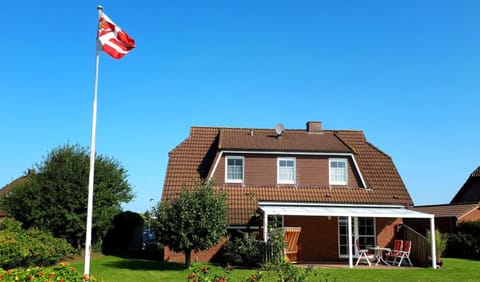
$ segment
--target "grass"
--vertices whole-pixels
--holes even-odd
[[[317,269],[320,275],[312,281],[325,281],[324,278],[327,277],[329,281],[441,281],[478,281],[480,276],[480,261],[467,260],[461,259],[443,258],[444,263],[444,267],[440,269],[425,268],[419,269],[418,268],[412,269],[405,267],[398,269],[377,269],[373,268],[349,269]],[[183,268],[183,263],[168,263],[157,261],[134,259],[128,259],[110,256],[93,258],[91,264],[91,274],[98,278],[103,278],[105,282],[122,281],[139,281],[143,282],[156,281],[187,281],[186,276],[192,272]],[[230,281],[244,281],[250,275],[258,270],[236,269],[229,275]],[[199,266],[207,265],[213,273],[223,274],[224,270],[220,267],[206,264],[194,264],[194,266]],[[275,277],[275,273],[264,273],[265,281],[276,281]],[[75,262],[71,264],[81,272],[83,269],[83,262]]]

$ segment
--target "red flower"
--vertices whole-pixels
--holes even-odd
[[[49,276],[51,278],[53,278],[54,277],[54,273],[50,273]]]
[[[205,265],[202,269],[202,272],[205,273],[209,270],[208,269]]]
[[[84,274],[82,277],[82,280],[87,281],[88,281],[88,275]]]

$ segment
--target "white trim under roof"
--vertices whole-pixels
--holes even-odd
[[[271,202],[259,202],[259,209],[262,211],[264,220],[263,221],[264,240],[268,239],[268,215],[307,216],[320,216],[347,217],[349,234],[348,238],[352,237],[351,224],[352,217],[394,218],[421,218],[430,219],[430,226],[431,230],[435,230],[434,219],[434,215],[408,209],[403,206],[389,205],[365,205],[319,203],[315,204],[301,203]],[[352,248],[353,244],[349,238],[349,268],[353,268]],[[432,262],[432,267],[436,269],[436,262],[435,255],[436,253],[435,244],[431,244]],[[435,242],[435,232],[431,232],[431,242]]]
[[[368,188],[364,179],[361,171],[356,161],[354,154],[350,153],[336,153],[314,152],[294,152],[272,151],[243,151],[225,150],[221,150],[217,160],[216,159],[214,164],[213,169],[208,177],[209,180],[214,176],[219,162],[223,154],[229,154],[233,153],[238,154],[260,154],[283,155],[311,155],[332,156],[342,156],[351,157],[359,177],[364,189],[368,189]]]

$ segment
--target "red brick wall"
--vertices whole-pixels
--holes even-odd
[[[213,260],[212,259],[218,252],[227,241],[228,241],[227,238],[222,238],[219,244],[205,251],[196,252],[192,252],[191,257],[191,261],[193,262],[197,261],[206,262]],[[176,253],[172,251],[167,247],[165,247],[164,254],[164,261],[177,262],[184,262],[185,260],[185,255],[182,253]]]
[[[266,186],[277,185],[277,157],[292,157],[290,156],[284,156],[256,154],[244,155],[244,185],[251,185]],[[296,184],[300,186],[317,186],[329,187],[329,168],[328,157],[324,156],[296,156]],[[225,155],[223,155],[219,162],[214,175],[217,185],[221,186],[225,184]],[[354,169],[354,163],[349,159],[348,172],[348,186],[355,187],[359,187],[360,183],[358,175]],[[243,185],[241,184],[232,184],[235,185]]]
[[[285,216],[284,222],[285,226],[298,227],[303,227],[298,242],[301,248],[299,260],[304,261],[330,261],[339,259],[338,248],[338,218],[332,216],[330,220],[326,217],[302,216]],[[402,219],[376,218],[377,244],[380,246],[393,247],[393,242],[399,235],[396,230],[397,226],[402,223]],[[196,253],[192,253],[192,262],[199,261],[210,261],[227,241],[227,238],[223,238],[219,244],[206,251]],[[171,251],[166,247],[165,249],[164,258],[165,261],[179,262],[184,262],[185,258],[182,253],[175,253]],[[258,234],[263,234],[260,230]]]
[[[402,219],[388,218],[376,218],[377,245],[381,247],[386,247],[393,248],[394,242],[395,239],[399,239],[400,233],[398,233],[396,227],[403,223]]]
[[[480,209],[476,209],[474,210],[462,217],[458,220],[458,223],[466,221],[476,221],[480,220]]]
[[[301,246],[301,250],[299,260],[304,261],[309,261],[332,260],[338,259],[338,219],[333,216],[330,220],[326,217],[300,216],[285,216],[285,226],[302,227],[302,230],[299,239],[299,243]]]

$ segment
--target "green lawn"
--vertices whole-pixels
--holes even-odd
[[[328,277],[328,281],[458,281],[480,281],[480,261],[444,258],[444,267],[441,269],[436,269],[428,268],[422,269],[403,267],[399,269],[377,269],[373,268],[351,269],[317,269],[320,275],[315,279],[310,281],[326,281],[319,278]],[[166,263],[162,262],[136,259],[125,259],[117,257],[108,256],[92,259],[91,264],[91,274],[98,278],[103,278],[105,282],[124,281],[139,281],[143,282],[156,281],[187,281],[186,276],[192,272],[182,269],[184,264],[178,263]],[[230,281],[244,281],[251,274],[256,272],[256,270],[236,269],[229,275]],[[217,266],[207,265],[212,271],[219,274],[224,273],[223,269]],[[275,273],[263,273],[267,281],[276,281],[275,277]],[[81,273],[83,270],[83,262],[72,263]],[[202,266],[205,264],[197,264],[197,266]]]

